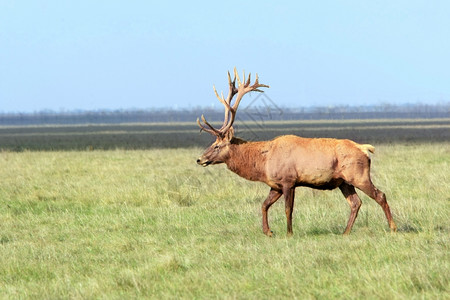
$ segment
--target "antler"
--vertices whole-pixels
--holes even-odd
[[[224,105],[225,109],[225,113],[223,125],[220,129],[216,129],[210,124],[206,120],[202,114],[202,118],[201,116],[203,122],[208,128],[201,124],[200,120],[197,118],[197,122],[201,129],[219,137],[224,137],[227,132],[233,124],[239,104],[245,94],[252,91],[264,92],[258,88],[263,87],[269,88],[269,85],[260,84],[258,79],[258,75],[256,74],[255,84],[250,85],[251,77],[250,73],[246,82],[245,79],[245,71],[243,76],[244,82],[241,82],[236,68],[234,68],[234,78],[232,82],[229,71],[228,73],[229,91],[228,95],[226,99],[224,97],[222,92],[220,97],[215,87],[213,86],[215,94],[219,101]],[[236,100],[231,107],[231,99],[237,94]],[[236,89],[236,78],[238,82],[238,86]]]
[[[220,97],[214,85],[213,86],[214,91],[216,96],[219,100],[225,107],[225,111],[224,122],[220,130],[224,128],[227,125],[228,121],[228,117],[230,110],[230,104],[231,100],[238,91],[235,86],[236,78],[236,74],[234,77],[233,81],[231,81],[231,77],[229,71],[227,73],[228,75],[229,91],[228,95],[226,99],[224,97],[222,92]]]

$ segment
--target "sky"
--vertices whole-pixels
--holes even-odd
[[[259,73],[260,83],[271,85],[265,94],[280,107],[406,104],[441,104],[450,102],[450,1],[381,0],[377,1],[193,1],[84,1],[14,1],[0,0],[0,113],[54,111],[172,108],[221,107],[213,92],[213,84],[220,91],[228,92],[226,71],[236,68],[241,72]],[[254,93],[245,96],[248,102],[255,98]]]

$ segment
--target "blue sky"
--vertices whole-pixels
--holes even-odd
[[[15,1],[0,0],[0,112],[31,112],[45,110],[147,109],[156,107],[179,108],[190,108],[198,106],[222,107],[212,92],[213,83],[220,90],[227,91],[227,70],[237,69],[259,74],[260,82],[271,85],[266,93],[275,102],[282,107],[421,103],[449,103],[450,96],[450,1],[237,1],[216,2],[208,1]],[[256,95],[248,95],[249,101]]]

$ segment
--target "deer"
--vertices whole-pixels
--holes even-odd
[[[359,144],[349,139],[319,138],[306,138],[293,135],[283,135],[268,141],[247,141],[234,136],[233,125],[238,107],[244,95],[250,92],[263,92],[260,88],[269,88],[268,84],[260,84],[257,73],[255,81],[251,86],[251,74],[246,78],[244,73],[242,82],[235,67],[233,81],[228,71],[228,79],[229,91],[226,98],[213,87],[216,97],[224,106],[224,122],[220,128],[215,128],[207,121],[203,115],[196,121],[201,130],[213,135],[216,139],[197,160],[197,164],[204,167],[224,163],[231,171],[248,180],[262,182],[270,186],[270,191],[262,206],[262,232],[269,237],[273,235],[268,222],[268,210],[280,197],[284,195],[287,224],[287,236],[293,236],[292,221],[295,193],[296,187],[307,187],[320,190],[331,190],[339,188],[350,206],[350,215],[343,235],[350,234],[362,202],[356,192],[355,187],[374,200],[382,207],[391,232],[395,232],[397,229],[384,193],[375,187],[371,180],[370,173],[371,158],[368,153],[374,153],[375,148],[369,144]],[[236,97],[233,104],[230,102]],[[238,83],[236,88],[236,78]]]

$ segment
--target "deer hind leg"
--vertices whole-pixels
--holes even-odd
[[[387,203],[385,194],[374,186],[370,179],[363,184],[357,187],[360,189],[366,194],[377,202],[382,208],[384,212],[388,222],[388,223],[392,233],[393,232],[397,231],[397,228],[392,216],[389,205]]]
[[[287,233],[288,237],[293,235],[292,224],[292,218],[294,202],[295,194],[295,187],[289,187],[291,188],[287,188],[283,189],[283,193],[285,200],[285,210],[287,221]]]
[[[268,210],[272,204],[276,202],[281,196],[282,195],[280,191],[273,189],[271,189],[269,194],[265,201],[263,202],[262,207],[262,226],[264,234],[268,236],[272,236],[273,232],[270,230],[268,222]]]
[[[346,183],[342,183],[339,187],[341,191],[345,197],[350,206],[351,210],[351,212],[348,221],[347,226],[344,232],[344,235],[348,235],[350,233],[359,211],[362,202],[361,201],[355,190],[354,186]]]

